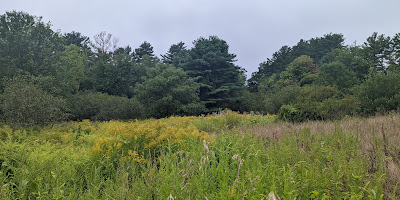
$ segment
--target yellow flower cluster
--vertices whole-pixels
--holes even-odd
[[[214,142],[214,138],[207,133],[196,128],[187,118],[183,117],[181,118],[175,117],[172,119],[160,119],[158,120],[152,119],[141,121],[124,122],[116,121],[111,121],[99,123],[97,133],[102,135],[96,139],[91,149],[92,153],[101,155],[106,158],[129,160],[128,159],[134,160],[139,163],[144,162],[145,153],[150,152],[150,153],[159,152],[162,148],[171,147],[177,150],[184,148],[190,140],[201,141],[205,140],[212,143]]]
[[[4,140],[8,138],[13,132],[13,131],[10,127],[5,125],[6,126],[0,126],[0,140]]]
[[[270,115],[241,114],[229,110],[225,110],[218,114],[196,117],[192,116],[184,117],[172,117],[160,119],[134,120],[126,122],[117,121],[99,122],[92,122],[88,120],[84,120],[81,122],[63,122],[40,130],[39,132],[34,129],[20,129],[14,130],[7,126],[0,126],[0,139],[4,140],[11,136],[23,138],[36,142],[48,142],[87,152],[93,155],[99,155],[105,158],[116,160],[133,160],[139,163],[145,162],[145,158],[150,154],[152,156],[159,154],[163,149],[178,151],[187,147],[190,142],[201,142],[204,140],[210,143],[214,143],[214,138],[210,133],[218,130],[257,123],[271,123],[277,117]]]

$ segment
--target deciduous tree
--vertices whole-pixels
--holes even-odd
[[[144,79],[143,83],[137,85],[135,88],[136,97],[145,107],[149,116],[159,118],[174,115],[193,115],[201,113],[204,109],[204,105],[199,101],[198,92],[199,85],[192,79],[187,77],[186,73],[182,69],[174,67],[175,66],[164,64],[158,64],[155,68],[149,69],[148,74]]]
[[[55,64],[60,54],[64,49],[64,43],[63,38],[60,33],[54,32],[51,28],[51,24],[42,22],[41,17],[36,17],[24,12],[20,12],[12,11],[0,16],[0,77],[12,77],[19,74],[32,75],[36,76],[40,75],[47,76],[54,76],[56,72]]]

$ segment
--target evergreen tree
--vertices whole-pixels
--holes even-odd
[[[155,56],[154,53],[153,48],[150,43],[149,43],[146,41],[139,46],[140,47],[135,49],[134,56],[137,62],[140,62],[143,58],[146,55],[152,58],[156,57]]]
[[[67,46],[73,44],[79,47],[83,50],[90,50],[90,41],[89,37],[85,36],[78,32],[72,31],[72,32],[64,34],[65,41],[65,45]]]
[[[248,80],[248,84],[249,90],[253,92],[258,91],[258,87],[261,82],[263,78],[267,78],[273,74],[275,74],[279,77],[281,72],[285,71],[289,64],[302,55],[306,55],[313,59],[318,64],[323,57],[334,49],[339,49],[343,48],[344,38],[342,34],[327,34],[322,37],[313,38],[307,41],[302,39],[293,47],[284,46],[278,51],[274,53],[271,59],[267,59],[267,61],[260,64],[258,71],[253,73],[251,78]]]
[[[400,72],[400,33],[398,33],[392,38],[391,43],[391,49],[392,51],[389,60],[389,69],[392,70],[396,70]]]
[[[371,36],[367,38],[367,40],[364,44],[362,50],[365,59],[371,62],[376,70],[385,70],[388,64],[389,59],[391,51],[390,44],[391,39],[383,34],[379,35],[376,31]]]
[[[171,64],[177,67],[178,67],[187,60],[189,55],[189,51],[186,48],[185,43],[181,42],[180,42],[177,44],[171,45],[171,46],[168,51],[165,55],[161,55],[162,57],[162,62],[164,63]]]
[[[259,71],[255,72],[253,72],[252,77],[248,80],[248,84],[249,90],[253,92],[258,91],[258,86],[259,86],[261,82],[263,77],[269,77],[273,75],[273,74],[278,75],[283,71],[284,71],[290,62],[294,60],[294,59],[291,53],[292,49],[292,48],[287,46],[283,46],[276,52],[272,55],[272,58],[268,58],[267,61],[264,62],[259,65]]]
[[[241,99],[240,92],[244,87],[245,78],[243,69],[235,65],[234,63],[236,55],[229,53],[229,46],[225,41],[215,36],[211,36],[208,38],[200,38],[194,42],[194,47],[189,51],[190,56],[189,61],[182,66],[190,77],[196,78],[198,83],[200,83],[200,100],[204,102],[209,112],[217,111],[221,108],[228,108],[235,109],[234,105],[236,105]]]

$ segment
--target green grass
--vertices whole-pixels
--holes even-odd
[[[389,190],[391,195],[384,195],[387,173],[385,166],[386,158],[377,151],[374,162],[362,152],[363,144],[359,134],[351,134],[338,127],[329,132],[315,132],[305,124],[302,128],[288,130],[279,138],[265,138],[255,135],[251,129],[238,131],[244,127],[226,127],[215,134],[215,143],[206,143],[196,140],[188,140],[184,148],[180,150],[167,142],[160,152],[149,154],[146,158],[147,162],[139,163],[132,160],[111,160],[100,155],[93,154],[86,148],[76,148],[76,146],[61,143],[56,140],[40,140],[40,130],[32,137],[25,135],[16,137],[7,132],[0,142],[0,199],[166,199],[170,197],[181,199],[266,199],[271,191],[282,199],[397,199],[393,195],[397,188]],[[370,169],[374,164],[374,170]]]

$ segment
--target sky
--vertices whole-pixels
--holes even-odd
[[[154,48],[155,55],[165,54],[171,45],[183,41],[190,49],[193,45],[193,41],[199,38],[215,35],[227,42],[231,53],[237,54],[236,64],[246,69],[247,78],[250,78],[252,72],[257,71],[259,64],[265,61],[284,45],[293,46],[301,39],[309,39],[322,36],[328,33],[342,33],[346,39],[345,45],[361,44],[374,32],[388,36],[393,36],[400,31],[400,0],[255,0],[111,0],[0,0],[0,15],[12,10],[23,11],[36,16],[42,16],[44,22],[51,22],[53,30],[63,33],[75,31],[91,38],[103,30],[119,39],[119,46],[129,46],[136,48],[145,41],[149,42]]]

